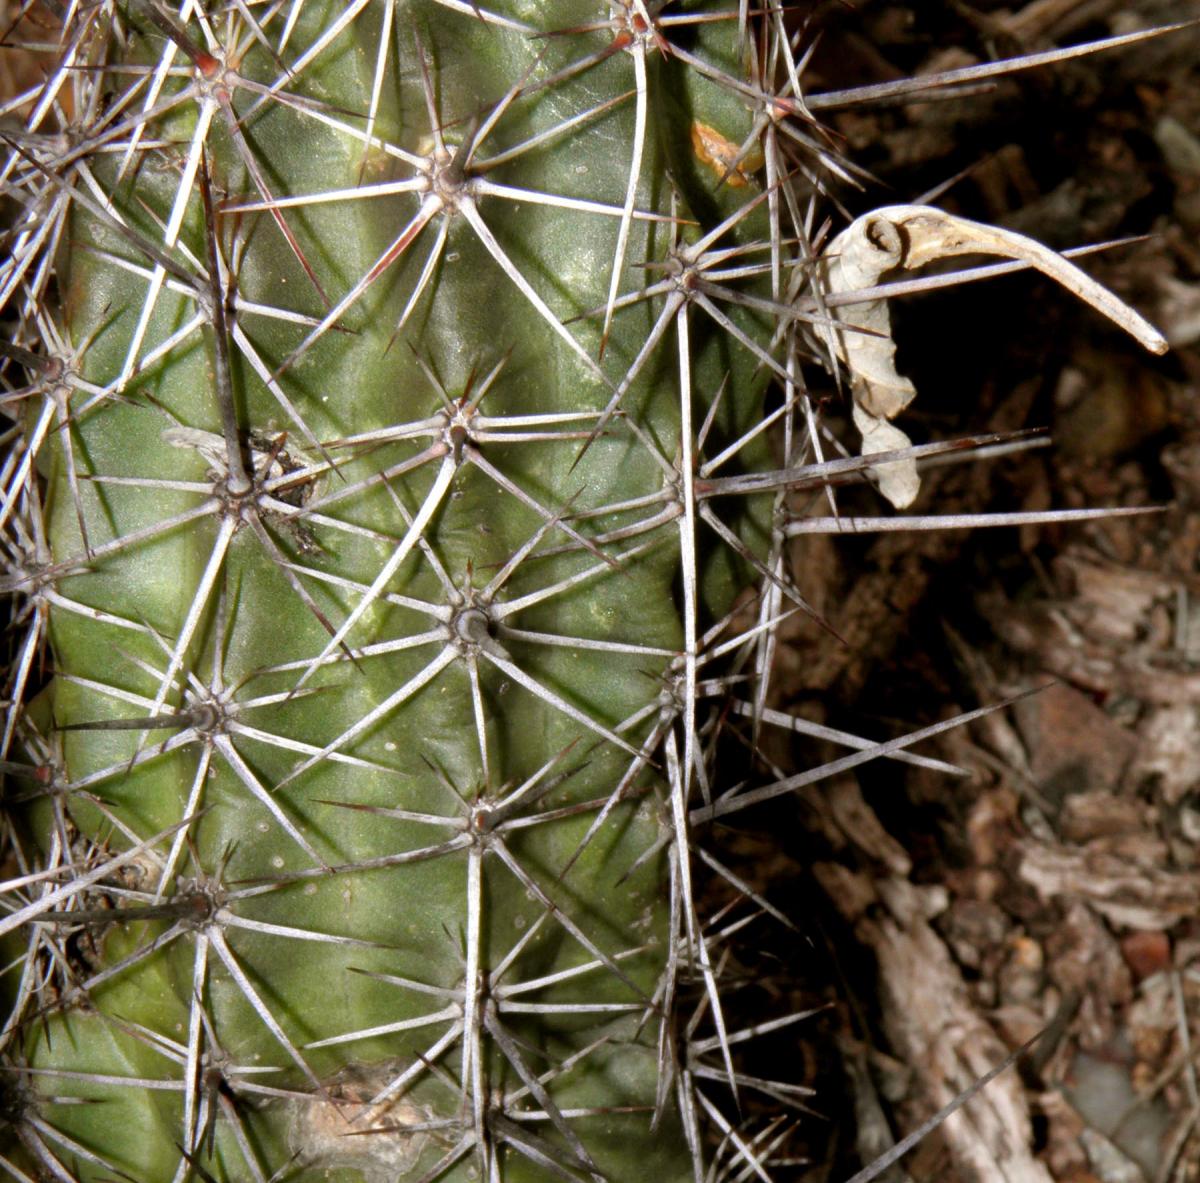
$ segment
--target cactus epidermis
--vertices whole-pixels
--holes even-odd
[[[730,85],[662,52],[669,34],[718,73],[740,68],[737,19],[658,28],[641,6],[513,5],[502,15],[453,4],[307,4],[291,6],[135,6],[79,16],[76,150],[70,163],[15,156],[70,213],[57,230],[59,372],[26,428],[44,485],[46,536],[29,539],[56,597],[45,609],[56,674],[34,713],[54,740],[56,786],[31,813],[41,859],[112,872],[41,904],[25,940],[81,950],[57,968],[46,1022],[13,1035],[29,1068],[24,1151],[85,1178],[415,1178],[686,1177],[692,1170],[673,1094],[668,1016],[681,952],[708,967],[691,917],[671,916],[664,867],[688,880],[674,837],[698,760],[693,740],[661,747],[681,714],[693,736],[701,630],[728,607],[738,565],[697,555],[699,466],[758,422],[769,321],[728,304],[718,284],[704,297],[728,330],[695,326],[690,300],[625,299],[650,277],[681,293],[701,264],[760,272],[761,198],[684,167],[674,183],[664,162],[690,153],[692,106],[731,143],[750,129],[746,104]],[[721,470],[764,452],[756,435]],[[665,757],[679,783],[673,812]]]

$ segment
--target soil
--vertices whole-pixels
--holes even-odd
[[[1200,34],[1192,27],[1150,43],[1022,74],[970,98],[854,110],[834,117],[829,126],[879,183],[838,194],[852,214],[938,189],[942,209],[1023,232],[1060,249],[1133,235],[1137,241],[1088,257],[1084,266],[1163,329],[1173,349],[1156,360],[1047,281],[1026,273],[892,302],[900,368],[920,391],[902,423],[917,443],[985,429],[1047,428],[1050,446],[929,470],[915,514],[1128,506],[1156,512],[1073,524],[794,540],[793,577],[827,627],[798,615],[789,620],[771,706],[879,741],[981,708],[1016,701],[913,748],[960,767],[961,776],[879,759],[745,817],[739,873],[798,925],[794,933],[763,919],[759,962],[745,965],[744,1022],[790,1007],[817,1012],[761,1054],[760,1073],[811,1087],[774,1157],[805,1183],[838,1183],[919,1126],[1030,1039],[1032,1048],[879,1179],[977,1183],[1179,1183],[1200,1178],[1200,846],[1200,247]],[[868,3],[805,12],[823,34],[806,76],[809,92],[949,69],[1200,15],[1198,4],[1037,0],[1011,9],[949,0],[932,4]],[[834,745],[764,727],[761,759],[800,770],[845,754]],[[840,512],[880,513],[878,498],[840,494]],[[834,420],[841,395],[825,391]]]

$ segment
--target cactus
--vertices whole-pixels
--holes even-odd
[[[740,1070],[720,998],[719,939],[704,929],[692,880],[699,861],[732,879],[707,844],[712,821],[816,779],[821,770],[743,785],[713,755],[731,716],[761,726],[777,622],[808,607],[785,576],[782,491],[860,479],[912,481],[917,457],[964,443],[912,446],[870,406],[895,369],[870,370],[849,292],[876,282],[835,277],[848,237],[822,260],[805,211],[827,174],[848,175],[798,90],[785,14],[717,2],[368,0],[73,7],[60,32],[61,61],[25,100],[4,168],[17,203],[2,291],[17,331],[4,352],[18,409],[1,510],[9,586],[26,627],[12,667],[5,744],[12,857],[6,916],[4,1168],[15,1179],[178,1181],[701,1179],[714,1160],[761,1169],[775,1127],[736,1128],[737,1099],[759,1083]],[[868,455],[826,459],[800,361],[845,365]],[[840,767],[904,750],[841,737],[853,750]],[[915,234],[905,213],[885,225]]]

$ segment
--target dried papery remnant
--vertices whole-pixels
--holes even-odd
[[[978,254],[1002,256],[1029,264],[1098,310],[1154,353],[1164,353],[1169,346],[1161,333],[1109,291],[1061,255],[1026,236],[952,215],[928,206],[898,205],[878,209],[856,219],[829,244],[823,258],[830,302],[842,328],[828,330],[830,347],[845,364],[850,374],[853,419],[862,436],[862,455],[905,450],[912,445],[908,436],[890,422],[907,407],[917,393],[911,380],[897,372],[887,293],[878,292],[860,302],[838,302],[836,296],[877,288],[893,270],[915,270],[941,259]],[[911,505],[921,487],[914,459],[900,459],[880,466],[877,472],[881,492],[897,509]]]

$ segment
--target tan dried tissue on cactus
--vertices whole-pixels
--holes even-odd
[[[823,246],[828,190],[857,176],[813,115],[858,103],[856,92],[804,92],[805,29],[785,7],[633,0],[107,0],[39,7],[10,37],[35,53],[40,73],[2,108],[8,253],[0,266],[7,445],[0,523],[18,634],[7,679],[1,1174],[19,1181],[172,1183],[763,1179],[786,1173],[799,1086],[755,1074],[746,1049],[806,1016],[787,1005],[747,1022],[728,994],[737,930],[751,914],[792,922],[726,865],[733,816],[879,757],[956,771],[907,748],[952,723],[880,743],[783,716],[767,704],[780,621],[812,610],[791,580],[784,555],[800,532],[843,530],[844,519],[789,519],[787,492],[870,480],[894,506],[914,500],[917,460],[1003,442],[992,433],[913,446],[892,420],[914,395],[894,366],[885,286],[891,273],[956,253],[999,253],[1037,265],[1157,350],[1162,340],[1138,317],[1044,247],[912,204],[866,214]],[[828,765],[793,770],[722,757],[778,724],[834,741],[850,753]],[[864,446],[834,454],[804,377],[825,367],[845,379]],[[712,912],[700,882],[734,893],[732,915]],[[1071,53],[1130,45],[1153,31],[1101,40]],[[1067,521],[1080,510],[1008,518]]]

